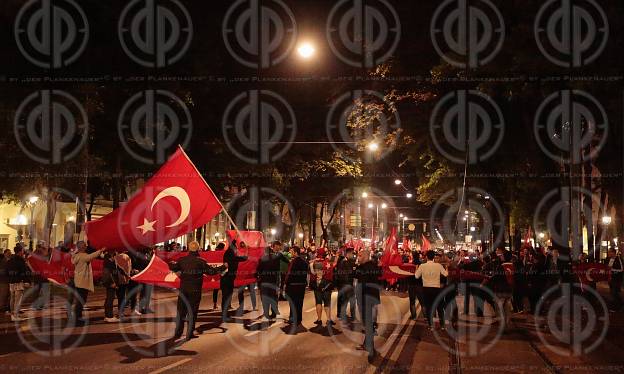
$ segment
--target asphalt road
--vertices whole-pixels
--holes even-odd
[[[176,296],[172,291],[160,290],[155,292],[153,304],[154,314],[129,317],[119,323],[108,324],[103,321],[103,291],[99,290],[88,299],[88,326],[67,329],[63,295],[53,296],[50,307],[42,311],[28,311],[29,320],[15,324],[4,315],[0,327],[0,372],[111,372],[172,373],[176,372],[245,373],[291,373],[298,372],[345,373],[415,372],[470,373],[490,372],[523,373],[587,373],[624,371],[623,317],[619,314],[607,314],[607,328],[603,330],[599,312],[593,315],[581,307],[578,319],[571,314],[559,313],[550,322],[548,314],[536,324],[532,315],[514,314],[510,328],[501,331],[493,310],[487,309],[485,318],[460,313],[458,322],[446,330],[429,331],[421,317],[416,321],[409,320],[407,295],[394,292],[384,292],[379,313],[379,327],[375,345],[380,354],[370,365],[364,351],[357,349],[364,339],[359,324],[339,324],[331,328],[313,325],[316,315],[312,293],[307,293],[304,308],[304,331],[291,331],[284,322],[289,313],[288,302],[280,302],[281,315],[274,323],[262,322],[259,311],[249,311],[232,323],[221,324],[219,311],[212,310],[211,292],[203,296],[197,328],[201,337],[187,342],[169,340],[173,334]],[[462,311],[463,296],[456,299]],[[252,309],[246,295],[247,309]]]

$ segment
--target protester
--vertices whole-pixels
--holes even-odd
[[[445,330],[444,309],[444,303],[439,298],[441,286],[440,276],[448,277],[448,272],[441,264],[434,262],[434,260],[436,253],[431,250],[426,253],[427,261],[426,263],[420,265],[415,274],[416,279],[422,277],[423,283],[423,297],[425,304],[425,314],[430,331],[434,329],[433,318],[435,306],[439,320],[441,330]]]
[[[11,255],[11,251],[6,248],[0,256],[0,313],[6,314],[10,314],[10,299],[9,282],[9,278],[7,268],[7,264],[9,259]]]
[[[303,318],[303,305],[309,270],[308,263],[304,257],[305,253],[297,246],[292,247],[293,253],[293,257],[290,263],[286,278],[286,294],[291,303],[290,308],[290,316],[288,322],[289,324],[293,324],[298,326],[302,324]]]
[[[608,256],[605,262],[609,267],[611,271],[611,277],[609,281],[610,295],[611,299],[609,308],[611,312],[619,311],[622,307],[621,291],[623,280],[624,263],[621,256],[617,254],[616,250],[613,248],[608,249]]]
[[[204,274],[211,275],[215,275],[229,268],[227,262],[219,267],[214,267],[207,264],[204,260],[200,258],[198,252],[200,247],[198,241],[194,241],[189,244],[189,254],[182,258],[178,261],[170,264],[171,271],[178,272],[180,277],[180,287],[177,305],[176,327],[174,335],[174,339],[179,339],[182,335],[184,327],[183,321],[185,317],[188,322],[186,341],[197,337],[194,333],[200,303],[202,294],[203,278]]]
[[[218,309],[218,305],[217,305],[219,289],[217,288],[215,288],[212,293],[213,308],[211,309],[216,310]],[[219,243],[218,243],[215,249],[215,251],[223,251],[225,248],[225,243],[221,242]]]
[[[32,304],[32,310],[43,310],[50,298],[50,284],[47,278],[39,274],[33,274],[33,288],[30,293],[36,297]],[[44,242],[38,242],[33,253],[34,256],[43,261],[48,262],[50,257],[49,249]]]
[[[239,306],[238,305],[237,315],[241,315],[245,313],[244,306],[244,292],[246,288],[249,289],[249,292],[253,311],[257,311],[256,285],[256,282],[251,284],[245,285],[238,288],[237,294],[238,298]],[[240,250],[243,251],[248,250],[245,242],[241,241],[239,244]]]
[[[338,319],[345,321],[355,319],[355,304],[356,304],[354,288],[354,274],[356,266],[354,248],[347,248],[345,251],[344,256],[340,256],[337,263],[335,271],[336,286],[338,287],[337,304],[337,311]],[[349,316],[347,319],[347,307],[349,307]]]
[[[263,317],[270,321],[274,320],[276,316],[280,314],[278,304],[278,297],[280,274],[280,268],[282,263],[287,263],[288,259],[282,254],[282,243],[278,241],[274,241],[270,247],[266,248],[264,256],[260,259],[257,270],[258,281],[263,311]]]
[[[235,280],[238,269],[238,263],[247,260],[247,256],[241,256],[237,255],[236,241],[233,240],[229,248],[225,251],[223,259],[224,262],[227,266],[227,272],[221,276],[220,282],[220,286],[222,293],[222,322],[232,322],[233,320],[229,315],[229,311],[233,293]]]
[[[105,249],[101,249],[89,254],[86,253],[87,249],[87,244],[83,241],[79,241],[76,245],[77,251],[72,258],[72,262],[74,266],[74,283],[76,288],[77,296],[73,317],[75,320],[76,324],[84,324],[86,320],[83,320],[83,310],[87,300],[89,292],[94,292],[93,272],[92,270],[91,261],[99,257],[103,253]]]
[[[8,277],[10,296],[11,321],[22,321],[24,318],[20,310],[23,296],[25,288],[29,286],[31,274],[29,269],[25,261],[25,251],[21,246],[17,245],[14,249],[14,254],[8,261],[6,266]]]
[[[121,275],[121,271],[118,267],[115,261],[115,253],[107,252],[104,256],[104,262],[101,283],[106,289],[106,296],[104,305],[105,313],[105,322],[110,323],[119,322],[123,314],[123,305],[125,297],[125,287],[122,283]],[[113,312],[113,303],[115,298],[117,298],[118,304],[118,317],[114,317]]]
[[[380,288],[381,290],[380,280],[382,273],[381,269],[371,257],[370,251],[364,249],[359,252],[358,257],[358,264],[354,276],[358,283],[357,293],[358,305],[364,330],[365,337],[362,346],[368,353],[369,360],[375,357],[377,353],[374,346],[374,333],[375,317],[373,312],[375,307],[380,304]]]
[[[333,280],[333,267],[327,258],[327,253],[325,248],[319,248],[317,251],[316,258],[310,264],[310,274],[311,272],[310,286],[314,293],[317,319],[314,323],[318,325],[322,325],[322,314],[324,308],[328,326],[335,324],[331,317],[331,295],[334,287]]]

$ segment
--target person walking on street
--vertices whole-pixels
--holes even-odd
[[[371,258],[370,250],[360,250],[358,257],[358,265],[355,271],[355,278],[358,282],[358,289],[357,293],[358,303],[365,335],[362,346],[368,353],[369,362],[377,355],[374,345],[375,323],[374,308],[380,304],[380,279],[382,275],[382,270]]]
[[[72,258],[72,262],[74,266],[74,283],[77,293],[75,303],[74,315],[72,316],[75,320],[76,324],[84,324],[83,315],[83,310],[86,303],[89,292],[94,292],[93,272],[92,270],[91,261],[99,257],[103,253],[104,249],[101,249],[89,254],[87,252],[87,244],[83,241],[79,241],[76,245],[77,251]]]
[[[609,280],[609,284],[611,300],[610,311],[614,312],[619,311],[622,307],[621,291],[622,287],[624,272],[624,263],[621,256],[617,254],[616,249],[612,248],[608,250],[608,258],[604,261],[611,268],[611,276]]]
[[[212,293],[212,299],[213,305],[212,309],[214,310],[218,310],[218,303],[217,305],[218,300],[219,288],[215,288]],[[221,251],[225,250],[225,244],[222,242],[215,247],[215,251]]]
[[[423,283],[423,297],[425,304],[425,314],[430,331],[434,329],[433,318],[434,312],[434,308],[436,309],[441,329],[445,330],[444,309],[444,303],[440,298],[441,282],[440,280],[441,276],[448,277],[448,271],[439,263],[433,262],[436,255],[433,250],[429,250],[426,254],[427,262],[420,265],[416,271],[415,276],[417,279],[422,277]]]
[[[354,278],[354,274],[356,266],[355,261],[355,254],[353,248],[347,248],[345,251],[344,256],[341,256],[338,260],[335,271],[335,277],[338,289],[337,302],[337,309],[338,319],[345,321],[348,319],[353,321],[355,318],[355,305]],[[349,313],[350,315],[347,319],[347,307],[349,307]]]
[[[107,252],[104,256],[104,262],[101,283],[106,289],[106,296],[104,305],[105,313],[105,322],[110,323],[120,322],[123,309],[125,287],[122,283],[121,275],[121,271],[118,267],[115,261],[115,254],[111,252]],[[113,303],[115,298],[117,298],[118,308],[118,313],[119,317],[114,317],[113,310]]]
[[[9,279],[7,269],[7,264],[9,259],[11,255],[11,251],[7,248],[0,256],[0,313],[5,314],[10,314],[10,302]]]
[[[256,311],[257,309],[256,287],[256,283],[251,283],[253,284],[246,285],[239,287],[237,293],[239,305],[238,307],[237,314],[240,315],[244,314],[245,310],[244,309],[244,291],[246,288],[249,289],[249,292],[253,311]],[[240,241],[239,246],[242,252],[248,250],[245,242]]]
[[[227,272],[221,276],[220,283],[220,287],[222,291],[222,322],[232,322],[233,320],[229,315],[229,311],[233,294],[235,279],[237,274],[239,262],[247,261],[247,256],[239,256],[237,253],[236,240],[233,240],[229,248],[225,251],[223,259],[224,262],[227,266]]]
[[[288,323],[297,326],[302,325],[303,317],[303,305],[307,283],[307,279],[309,271],[309,265],[305,258],[304,259],[305,254],[299,246],[292,247],[293,253],[293,258],[290,263],[286,278],[286,296],[291,299],[290,312],[290,317]]]
[[[207,264],[199,255],[199,250],[200,244],[196,241],[192,241],[188,247],[189,251],[188,255],[169,265],[171,271],[179,273],[180,279],[180,287],[177,305],[176,327],[174,335],[174,339],[181,338],[184,327],[184,318],[188,321],[186,340],[198,337],[194,333],[199,307],[201,300],[204,274],[209,275],[215,275],[222,272],[228,268],[227,263],[219,267],[214,267]]]
[[[271,246],[266,248],[265,255],[260,259],[257,270],[258,280],[264,318],[270,321],[275,319],[276,316],[280,314],[278,306],[278,296],[281,264],[288,261],[281,251],[282,249],[282,243],[278,241],[274,241]]]
[[[331,295],[334,287],[333,280],[333,266],[327,259],[326,249],[321,247],[317,251],[317,255],[314,261],[311,262],[310,267],[311,277],[310,282],[310,286],[314,292],[317,317],[315,324],[322,325],[322,316],[323,310],[324,308],[327,320],[327,325],[330,326],[334,324],[334,322],[331,318]]]
[[[24,258],[25,254],[23,248],[19,245],[14,248],[14,254],[8,261],[6,267],[8,278],[10,297],[10,301],[11,321],[20,321],[24,320],[23,316],[20,313],[20,309],[25,288],[29,286],[30,276],[30,272]]]

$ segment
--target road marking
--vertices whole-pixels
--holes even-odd
[[[307,313],[311,312],[316,310],[316,307],[312,308],[308,310],[304,311]]]
[[[184,364],[192,360],[192,358],[187,358],[173,363],[169,365],[149,373],[147,374],[157,374],[162,373],[168,370]]]
[[[253,336],[263,331],[266,331],[277,326],[279,326],[283,324],[282,320],[274,323],[265,330],[257,330],[250,332],[245,335],[245,337],[248,337]]]

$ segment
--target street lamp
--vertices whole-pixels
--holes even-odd
[[[271,235],[274,236],[276,235],[277,231],[275,228],[271,228],[270,231]]]
[[[363,192],[361,196],[363,197],[361,198],[367,198],[368,197],[368,193],[367,192]]]
[[[374,206],[374,204],[373,203],[369,203],[368,206],[368,208],[373,208]]]
[[[410,199],[413,197],[413,194],[411,193],[407,193],[406,196],[409,200]]]
[[[538,234],[538,236],[540,239],[544,239],[545,237],[545,233],[541,232]]]
[[[35,229],[34,218],[34,211],[36,203],[39,201],[39,197],[35,195],[33,195],[28,198],[28,202],[30,203],[30,218],[29,239],[30,241],[29,246],[31,251],[33,250],[34,234]]]
[[[307,60],[313,57],[316,51],[316,50],[313,44],[309,42],[303,42],[298,46],[297,51],[300,57]]]
[[[612,221],[612,217],[608,216],[603,216],[601,220],[603,225],[610,225]]]
[[[401,185],[402,183],[402,181],[398,179],[397,179],[394,181],[395,185]]]
[[[375,142],[371,142],[368,146],[369,151],[375,152],[376,151],[379,149],[379,144]]]

